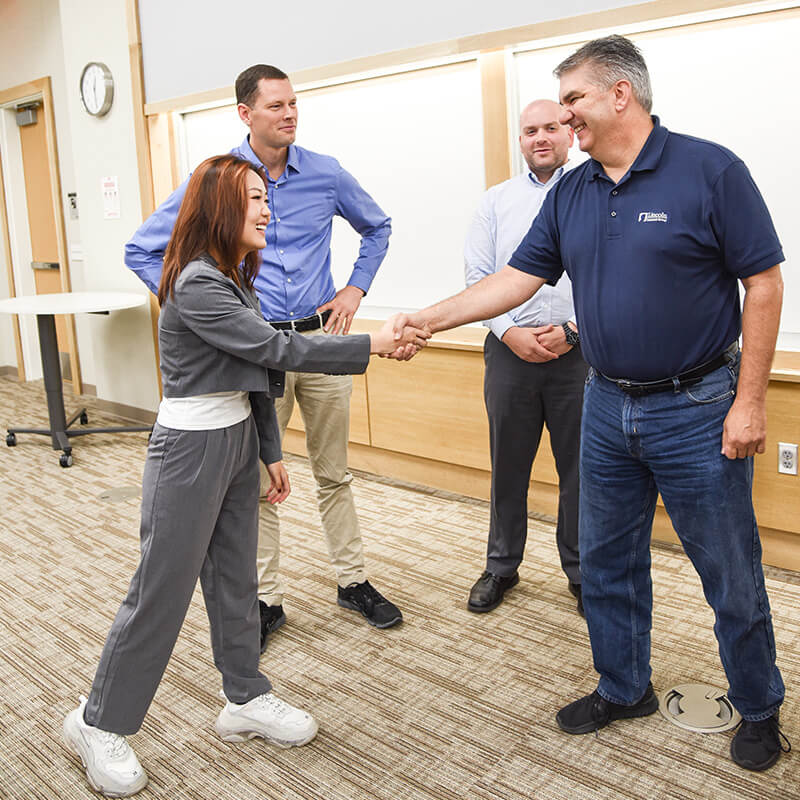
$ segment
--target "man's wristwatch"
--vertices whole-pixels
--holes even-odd
[[[573,330],[569,325],[568,322],[564,322],[562,325],[566,338],[566,343],[573,347],[579,345],[580,341],[580,336],[578,332]]]

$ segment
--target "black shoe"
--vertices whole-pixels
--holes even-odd
[[[273,633],[286,622],[286,616],[281,605],[273,606],[269,606],[263,601],[259,599],[260,623],[260,653],[265,651],[269,634]]]
[[[579,583],[568,582],[568,588],[570,592],[577,600],[577,611],[581,617],[585,617],[585,616],[582,598],[582,585]]]
[[[367,580],[362,583],[353,583],[343,588],[338,586],[337,601],[339,606],[360,612],[372,626],[379,628],[389,628],[402,622],[403,618],[401,611],[392,603],[380,594]]]
[[[556,722],[563,731],[572,734],[583,734],[598,730],[606,726],[613,720],[646,716],[654,713],[658,708],[658,700],[650,682],[644,695],[636,704],[629,706],[614,703],[606,700],[596,691],[562,708],[556,715]]]
[[[741,722],[736,733],[731,742],[730,751],[732,760],[738,765],[746,769],[756,771],[764,771],[776,763],[782,752],[791,752],[791,745],[788,739],[781,731],[779,725],[779,715],[777,711],[773,716],[758,722],[745,720]]]
[[[467,606],[468,610],[477,613],[483,613],[491,611],[501,603],[505,592],[519,582],[519,577],[517,572],[510,576],[499,576],[485,570],[481,576],[471,589]]]

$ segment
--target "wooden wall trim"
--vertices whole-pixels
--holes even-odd
[[[9,293],[10,297],[16,297],[16,288],[14,278],[14,268],[11,251],[4,178],[2,159],[0,159],[0,237],[2,238],[3,252],[7,266],[7,274]],[[20,382],[25,382],[25,374],[21,335],[18,315],[11,315],[13,328],[17,363],[17,375]]]
[[[138,0],[126,0],[129,58],[131,77],[135,144],[136,142],[142,220],[146,219],[155,210],[154,189],[154,173],[151,155],[148,124],[144,112],[144,87],[140,24],[139,19]],[[159,366],[158,322],[159,306],[156,298],[151,294],[149,306],[151,319],[151,332],[155,355],[154,365],[160,397],[162,394],[162,384]]]
[[[128,36],[129,61],[131,76],[135,144],[136,142],[142,217],[147,218],[155,208],[153,193],[152,168],[148,136],[148,128],[144,112],[144,84],[140,26],[137,0],[126,0],[126,9]]]
[[[509,148],[509,132],[511,128],[508,112],[506,58],[504,48],[481,53],[478,59],[481,81],[485,183],[487,189],[511,177],[511,156]]]

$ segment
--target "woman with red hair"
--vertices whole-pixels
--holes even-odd
[[[147,784],[147,776],[125,737],[139,729],[167,665],[199,576],[208,614],[215,665],[221,673],[226,702],[214,726],[225,741],[242,741],[259,735],[283,747],[306,744],[317,734],[317,724],[311,716],[272,695],[270,681],[259,672],[260,626],[257,598],[256,553],[258,528],[259,458],[266,464],[271,483],[267,499],[278,504],[290,493],[289,480],[281,460],[280,438],[272,398],[283,393],[283,371],[363,373],[372,352],[406,359],[425,343],[428,334],[412,330],[396,342],[390,322],[374,335],[306,337],[274,329],[263,319],[253,287],[270,215],[264,178],[248,162],[230,155],[208,158],[193,172],[168,246],[159,291],[159,336],[163,397],[148,448],[143,477],[140,562],[106,640],[89,697],[65,718],[63,732],[67,746],[82,758],[91,787],[114,798],[134,794]]]

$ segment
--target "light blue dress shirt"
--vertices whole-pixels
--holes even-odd
[[[484,194],[468,231],[464,252],[466,285],[471,285],[506,266],[515,249],[530,228],[542,205],[547,194],[563,175],[565,167],[560,167],[546,183],[542,183],[528,170],[524,173],[492,187]],[[528,301],[506,313],[484,322],[500,340],[510,327],[535,327],[550,324],[559,326],[569,320],[575,321],[571,284],[565,273],[555,286],[545,285]]]
[[[331,300],[336,292],[330,267],[331,260],[330,245],[333,216],[342,216],[362,237],[359,254],[347,283],[367,292],[386,253],[391,229],[391,220],[348,172],[332,157],[315,153],[295,145],[289,145],[286,169],[278,179],[268,181],[268,195],[271,217],[266,233],[266,247],[261,251],[262,265],[254,283],[265,319],[273,321],[299,319],[314,314],[319,306]],[[186,189],[187,180],[144,222],[125,247],[125,264],[156,294],[163,264],[163,256]],[[230,153],[263,167],[247,139]]]

